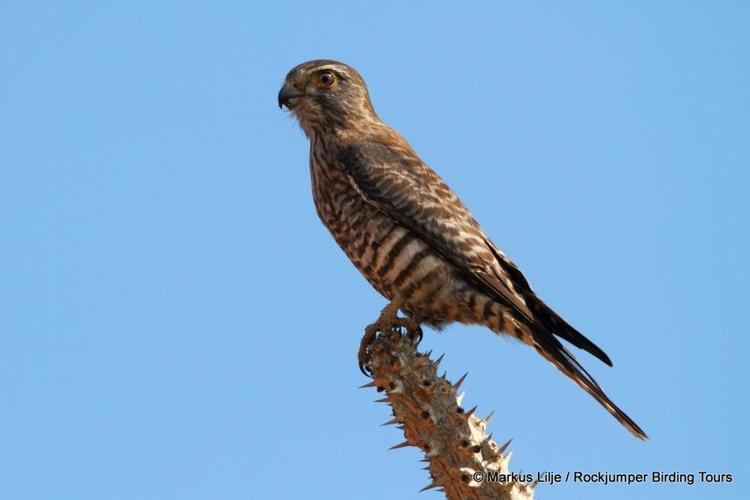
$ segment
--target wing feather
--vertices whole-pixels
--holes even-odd
[[[609,357],[592,342],[572,327],[536,296],[525,277],[515,264],[494,245],[465,206],[440,177],[419,159],[407,144],[401,145],[382,140],[369,140],[350,145],[339,152],[338,159],[353,186],[365,200],[387,214],[428,243],[469,281],[493,298],[514,311],[517,317],[539,332],[553,333],[584,349],[611,366]]]
[[[411,152],[381,142],[369,141],[351,145],[340,152],[338,159],[348,175],[353,186],[367,201],[392,217],[405,227],[426,241],[467,278],[481,289],[515,310],[532,325],[536,322],[521,291],[531,291],[521,272],[492,243],[460,200],[437,175]],[[510,274],[504,270],[501,261],[516,272]]]

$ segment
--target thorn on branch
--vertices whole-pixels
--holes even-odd
[[[419,354],[408,333],[403,335],[400,328],[385,328],[367,347],[367,365],[374,380],[362,387],[386,388],[384,397],[376,401],[389,403],[393,411],[393,418],[381,425],[395,425],[403,429],[405,440],[389,449],[416,446],[423,451],[432,482],[420,491],[433,490],[444,491],[448,499],[476,499],[529,500],[533,498],[533,489],[526,483],[476,482],[468,471],[491,471],[508,474],[509,455],[503,455],[510,441],[499,447],[484,433],[494,411],[484,421],[475,415],[477,406],[465,412],[461,406],[464,393],[456,395],[456,390],[466,381],[467,373],[454,383],[437,374],[438,365],[445,355],[432,362],[429,357],[431,353]]]

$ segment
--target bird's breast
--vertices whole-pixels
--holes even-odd
[[[394,219],[371,204],[352,186],[346,173],[336,166],[320,161],[313,150],[311,154],[311,172],[314,202],[319,216],[336,241],[355,266],[380,293],[391,300],[399,297],[406,310],[418,313],[436,323],[454,319],[452,308],[455,303],[456,286],[461,286],[461,280],[457,278],[455,270],[428,244]]]

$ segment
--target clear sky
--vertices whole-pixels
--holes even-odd
[[[441,498],[437,493],[415,493],[428,482],[416,449],[385,451],[402,438],[396,429],[377,426],[390,417],[357,369],[355,357],[362,331],[385,303],[355,271],[317,219],[311,199],[306,140],[292,118],[277,108],[276,94],[289,68],[311,58],[336,58],[359,68],[369,85],[376,108],[455,189],[499,246],[522,268],[538,293],[613,357],[611,370],[582,352],[580,358],[613,398],[653,437],[648,443],[635,440],[592,400],[529,349],[477,328],[454,326],[439,334],[428,330],[422,346],[446,354],[444,365],[454,379],[468,370],[466,406],[478,404],[481,415],[497,411],[491,427],[498,441],[513,437],[513,471],[709,472],[734,474],[733,485],[603,486],[569,484],[539,488],[537,499],[748,498],[748,290],[750,151],[750,10],[746,2],[523,2],[441,7],[434,3],[208,2],[5,2],[0,4],[0,498],[7,500]]]

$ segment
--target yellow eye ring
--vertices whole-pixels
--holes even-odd
[[[331,72],[321,72],[317,77],[317,83],[320,88],[329,88],[333,86],[336,80],[334,74]]]

